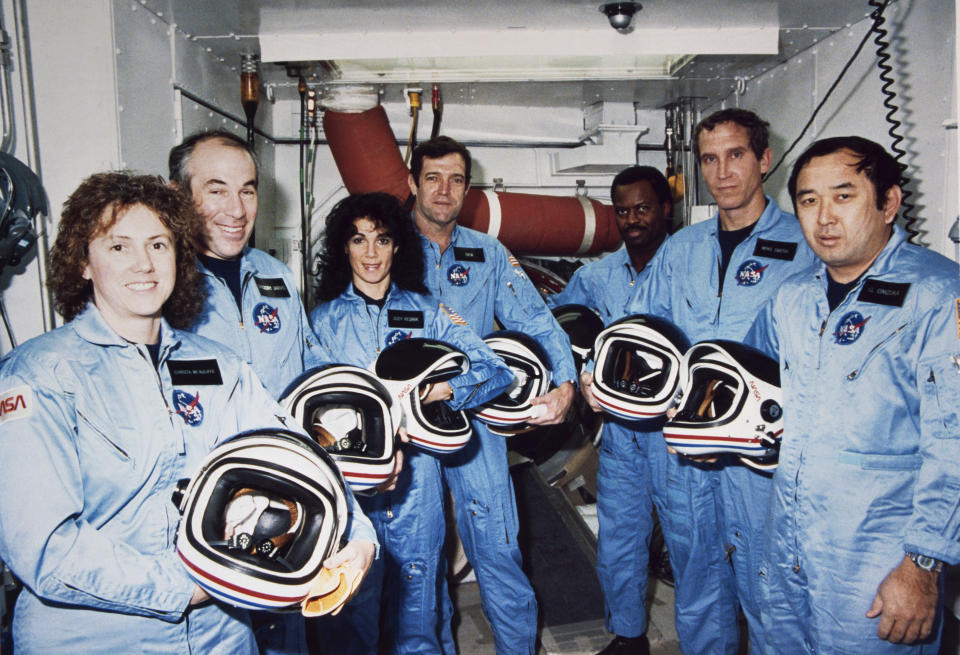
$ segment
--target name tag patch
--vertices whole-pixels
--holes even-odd
[[[286,298],[290,297],[290,293],[283,279],[281,278],[255,278],[254,279],[261,296],[279,298]]]
[[[470,248],[454,247],[454,257],[456,261],[485,262],[485,256],[482,248]]]
[[[758,239],[754,252],[754,256],[759,256],[787,261],[791,261],[794,259],[798,245],[796,242],[785,242],[761,239]]]
[[[414,310],[394,310],[392,309],[388,311],[388,327],[392,327],[414,329],[412,328],[421,329],[424,327],[424,319],[423,312]]]
[[[204,360],[168,360],[167,365],[171,378],[171,382],[175,386],[223,385],[222,378],[217,359],[206,359]]]
[[[21,385],[0,393],[0,424],[13,420],[27,418],[33,415],[34,399],[31,388],[25,385]]]
[[[883,305],[902,307],[908,291],[910,287],[910,283],[896,283],[870,279],[865,282],[857,298],[860,301]]]

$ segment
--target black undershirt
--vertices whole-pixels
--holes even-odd
[[[353,288],[354,292],[364,300],[367,305],[374,305],[381,309],[385,306],[386,296],[382,298],[378,299],[374,299],[361,292],[354,284]]]
[[[151,344],[144,344],[150,355],[154,368],[157,368],[159,364],[160,347],[161,345],[159,338],[157,343]]]
[[[829,308],[831,312],[843,302],[849,292],[859,283],[860,276],[848,283],[837,283],[827,271],[827,296]]]
[[[736,247],[746,239],[751,233],[756,223],[755,222],[746,227],[735,230],[726,230],[720,229],[717,233],[717,237],[721,251],[721,260],[719,282],[718,296],[722,295],[723,286],[725,275],[734,251]]]
[[[200,254],[199,259],[206,268],[223,281],[227,285],[234,297],[238,308],[242,311],[242,301],[241,296],[242,288],[241,284],[240,267],[241,261],[239,258],[231,260],[224,260]]]

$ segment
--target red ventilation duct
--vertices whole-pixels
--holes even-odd
[[[588,255],[616,249],[621,242],[611,207],[584,197],[563,197],[470,189],[458,219],[459,224],[494,235],[516,254],[563,255]],[[385,112],[381,106],[359,113],[326,111],[323,116],[323,127],[333,156],[346,188],[351,193],[378,191],[390,193],[402,201],[409,195],[407,180],[409,172],[402,159]]]

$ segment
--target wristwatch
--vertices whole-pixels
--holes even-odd
[[[917,553],[908,552],[907,555],[914,564],[923,571],[940,573],[944,566],[943,562],[932,557]]]

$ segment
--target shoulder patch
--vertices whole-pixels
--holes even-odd
[[[467,324],[466,320],[461,317],[458,313],[448,306],[441,302],[439,303],[439,307],[450,319],[454,324],[466,326]]]
[[[33,415],[34,401],[32,390],[29,386],[24,385],[20,385],[0,393],[0,425],[9,421],[27,418]]]
[[[520,263],[513,255],[508,253],[508,259],[512,266],[515,267],[521,267]]]
[[[960,297],[955,300],[955,314],[957,326],[957,334],[959,340],[960,338]]]

